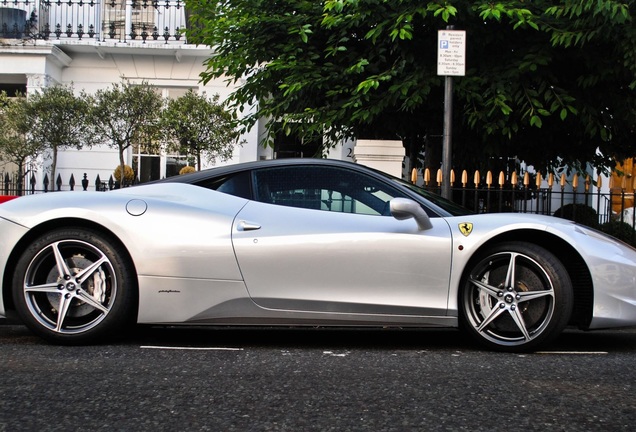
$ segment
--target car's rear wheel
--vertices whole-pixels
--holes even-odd
[[[136,305],[136,291],[132,269],[123,250],[108,237],[93,230],[81,228],[70,228],[50,231],[33,241],[18,259],[13,278],[13,292],[16,309],[23,322],[35,333],[52,342],[66,344],[81,344],[94,342],[108,336],[115,336],[123,326],[129,324],[135,313]]]
[[[564,265],[552,254],[543,248],[532,244],[520,242],[510,242],[493,247],[472,261],[462,283],[459,302],[462,324],[471,335],[482,344],[493,349],[505,351],[531,351],[548,342],[560,334],[567,324],[571,314],[573,302],[572,284]]]

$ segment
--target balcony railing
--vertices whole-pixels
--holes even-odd
[[[0,0],[0,37],[7,39],[41,39],[46,40],[123,43],[127,42],[177,44],[186,44],[184,32],[187,20],[184,0],[166,0],[160,1],[136,0]]]

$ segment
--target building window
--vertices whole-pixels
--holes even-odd
[[[26,95],[27,89],[26,84],[16,84],[0,83],[0,92],[5,92],[7,96],[11,97],[15,97],[19,95]]]
[[[140,182],[146,182],[159,179],[160,177],[160,165],[161,161],[159,156],[153,155],[142,155],[138,157],[138,166],[137,171]]]

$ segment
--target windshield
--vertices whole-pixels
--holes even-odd
[[[459,216],[473,214],[475,213],[455,203],[436,194],[432,193],[409,182],[398,178],[392,178],[397,182],[406,187],[418,195],[433,203],[449,213],[453,216]]]

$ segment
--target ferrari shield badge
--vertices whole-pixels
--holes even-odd
[[[473,229],[473,224],[469,222],[464,222],[459,224],[459,229],[462,234],[467,237],[468,236],[470,235]]]

